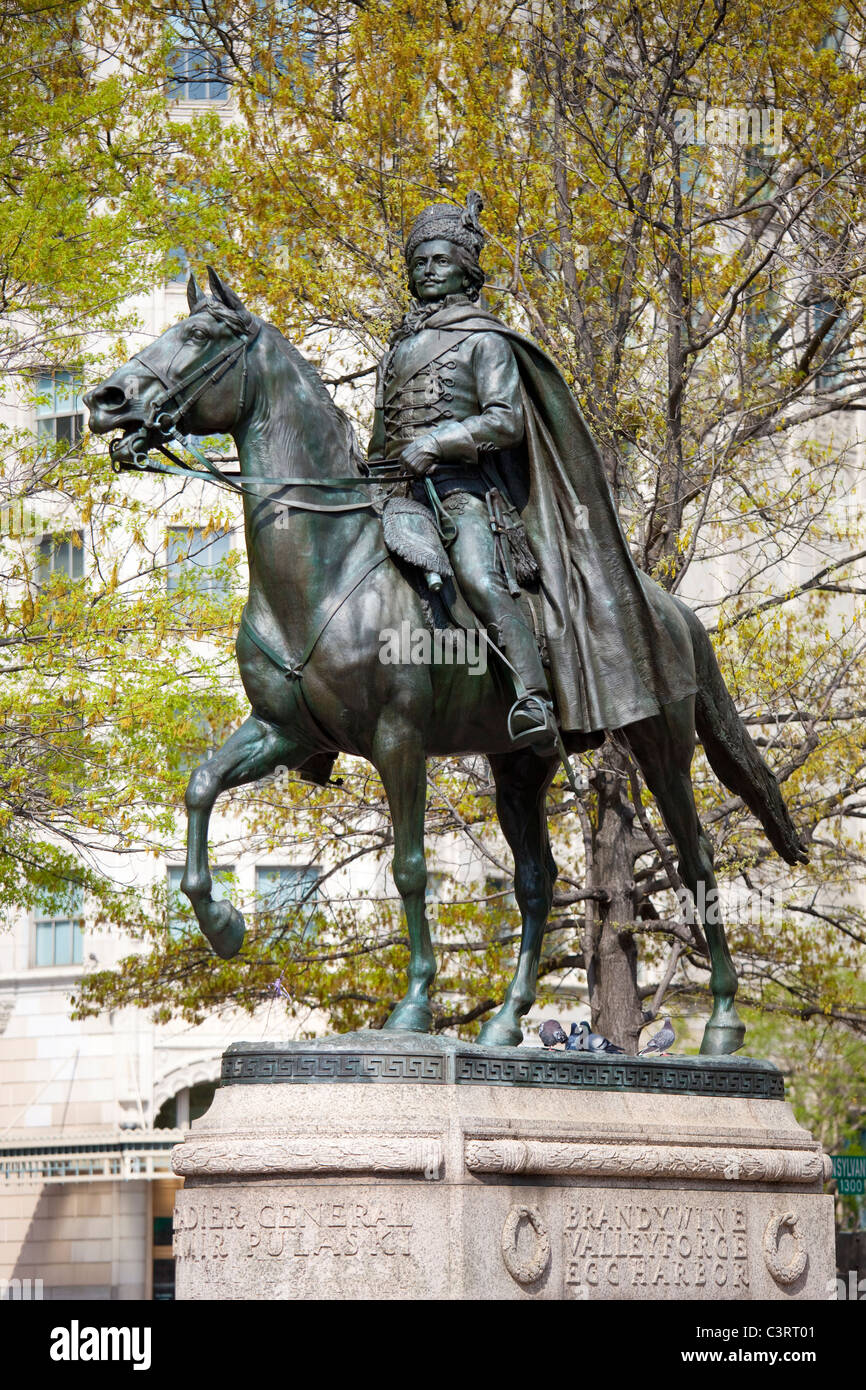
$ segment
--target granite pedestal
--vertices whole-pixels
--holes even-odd
[[[835,1287],[833,1201],[821,1191],[830,1163],[785,1102],[782,1076],[770,1063],[734,1058],[600,1058],[528,1048],[492,1048],[421,1035],[365,1031],[306,1043],[237,1044],[228,1050],[213,1105],[173,1153],[173,1170],[186,1179],[174,1206],[178,1299],[826,1299]]]

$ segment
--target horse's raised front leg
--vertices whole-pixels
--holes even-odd
[[[500,1009],[483,1027],[478,1041],[487,1044],[517,1046],[523,1039],[521,1020],[535,1002],[539,964],[545,926],[552,904],[557,868],[550,849],[547,820],[546,793],[557,767],[557,758],[543,759],[529,749],[489,757],[497,791],[496,807],[500,824],[514,856],[515,870],[515,894],[522,917],[522,934],[517,968]]]
[[[227,900],[215,901],[212,897],[212,880],[208,862],[207,843],[210,814],[219,795],[228,788],[259,780],[273,772],[278,765],[296,766],[299,751],[292,742],[275,728],[251,715],[238,728],[212,758],[197,768],[190,777],[185,796],[188,819],[187,856],[181,888],[190,901],[202,931],[217,954],[227,959],[237,954],[244,940],[245,926],[242,914]]]
[[[433,1017],[428,995],[437,971],[426,914],[426,891],[427,875],[424,842],[424,826],[426,799],[426,761],[421,733],[404,715],[386,713],[380,718],[373,744],[373,761],[381,776],[390,807],[394,838],[393,879],[403,902],[410,944],[407,992],[391,1013],[383,1027],[429,1033]]]
[[[694,743],[693,698],[665,705],[660,714],[624,730],[679,853],[679,873],[695,901],[710,951],[710,986],[713,999],[713,1011],[706,1026],[700,1051],[705,1055],[729,1055],[742,1047],[746,1028],[734,1005],[738,982],[720,913],[720,902],[710,843],[701,827],[694,798],[690,769]]]

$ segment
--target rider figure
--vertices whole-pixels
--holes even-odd
[[[525,429],[519,369],[508,341],[501,333],[472,330],[460,332],[425,327],[427,320],[445,307],[474,304],[485,279],[478,262],[484,236],[478,223],[479,200],[470,198],[466,209],[438,204],[423,211],[413,224],[404,250],[413,305],[394,333],[379,368],[375,422],[369,449],[371,463],[384,461],[413,476],[412,496],[429,505],[428,477],[443,508],[451,514],[458,532],[448,554],[466,601],[510,662],[517,698],[508,718],[514,746],[552,747],[557,726],[536,639],[514,595],[516,588],[492,524],[499,495],[512,519],[517,520],[508,476],[516,477],[511,451],[522,445]]]

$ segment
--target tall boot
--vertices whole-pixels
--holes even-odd
[[[513,678],[517,697],[508,714],[508,729],[514,748],[535,747],[540,752],[554,750],[557,728],[555,715],[534,634],[519,612],[499,614],[496,625],[499,633],[499,644],[514,669]]]

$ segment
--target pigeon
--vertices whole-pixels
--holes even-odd
[[[539,1028],[539,1034],[543,1047],[547,1049],[552,1048],[559,1044],[567,1042],[567,1036],[557,1020],[546,1020]]]
[[[585,1021],[579,1024],[572,1024],[569,1050],[582,1050],[594,1053],[608,1053],[625,1055],[625,1051],[601,1035],[592,1032]]]
[[[661,1029],[654,1034],[647,1046],[640,1051],[639,1056],[654,1053],[664,1054],[668,1052],[677,1037],[669,1017],[664,1017]]]

